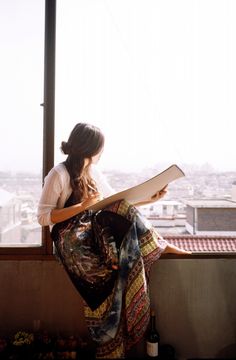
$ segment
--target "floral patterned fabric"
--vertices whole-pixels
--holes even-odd
[[[117,277],[117,271],[115,271],[105,263],[100,253],[99,248],[93,233],[92,226],[92,220],[94,215],[92,211],[86,211],[66,221],[57,224],[52,228],[51,236],[54,242],[57,254],[71,280],[78,291],[85,301],[93,310],[100,306],[111,292],[114,286],[115,281]]]
[[[91,268],[91,248],[96,253],[94,249],[94,240],[91,230],[91,217],[79,234],[73,236],[67,237],[62,225],[61,230],[65,236],[61,236],[59,241],[54,241],[59,251],[59,256],[73,282],[84,299],[84,312],[87,325],[92,339],[97,344],[96,351],[96,358],[124,358],[127,351],[143,337],[149,322],[150,304],[148,285],[151,266],[160,256],[166,247],[167,243],[153,228],[149,222],[141,214],[135,207],[123,200],[115,202],[104,210],[120,215],[131,223],[129,229],[123,238],[119,247],[119,256],[118,271],[112,271],[102,262],[98,252],[92,262],[96,261]],[[107,292],[102,291],[103,297],[98,303],[93,306],[87,301],[82,288],[77,286],[77,279],[81,284],[81,274],[84,270],[87,278],[92,286],[97,275],[109,279],[106,288]],[[97,265],[97,274],[93,273]],[[89,290],[85,283],[85,292]],[[98,297],[101,295],[97,287]],[[56,240],[55,232],[54,234],[54,240]]]
[[[97,344],[96,358],[124,358],[128,350],[135,344],[140,341],[146,330],[150,317],[150,303],[148,287],[149,277],[151,266],[160,256],[166,247],[167,243],[153,228],[151,224],[142,215],[137,209],[125,201],[121,201],[113,204],[107,208],[107,210],[116,212],[131,221],[132,226],[124,238],[120,249],[118,278],[111,294],[97,310],[93,311],[85,304],[85,316],[88,328],[93,339]]]

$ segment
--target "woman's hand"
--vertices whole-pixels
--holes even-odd
[[[101,200],[101,194],[97,192],[90,195],[80,203],[67,207],[60,209],[54,208],[51,212],[51,220],[53,224],[66,220],[84,211],[89,207],[95,204],[99,201]]]
[[[81,202],[80,205],[85,209],[95,204],[101,200],[102,198],[100,193],[98,192],[96,192],[90,195]]]
[[[135,206],[141,206],[150,204],[157,201],[166,195],[167,191],[167,186],[168,186],[167,184],[164,188],[157,192],[150,198],[144,201],[139,202],[132,204]]]
[[[165,186],[165,187],[156,193],[151,197],[151,201],[149,202],[155,202],[160,199],[164,197],[167,193],[167,187],[168,185]]]

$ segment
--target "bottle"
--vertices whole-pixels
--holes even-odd
[[[155,314],[155,313],[152,309],[150,316],[150,322],[149,327],[146,338],[146,350],[147,358],[157,359],[159,354],[159,345],[160,337],[158,332],[156,328],[155,319],[156,319]]]

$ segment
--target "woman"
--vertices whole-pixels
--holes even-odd
[[[168,243],[157,233],[136,208],[137,206],[154,202],[166,195],[166,187],[151,198],[142,203],[130,204],[124,201],[116,202],[104,209],[99,214],[86,209],[101,199],[115,193],[104,177],[94,166],[99,160],[104,146],[104,137],[100,129],[92,125],[84,123],[78,123],[72,131],[67,142],[62,142],[61,147],[62,152],[67,156],[66,161],[53,167],[45,179],[38,209],[38,221],[43,226],[50,226],[54,242],[60,258],[71,279],[84,299],[84,308],[86,321],[92,338],[97,345],[96,358],[123,358],[128,350],[141,339],[149,321],[149,307],[148,280],[151,266],[163,253],[184,254],[190,253]],[[103,246],[107,246],[112,255],[116,257],[117,263],[108,263],[99,251],[103,248],[93,244],[99,235]],[[80,229],[75,235],[65,236],[65,229],[69,229],[75,221],[79,221]],[[109,233],[104,239],[104,227]],[[101,226],[102,219],[103,232],[99,233]]]

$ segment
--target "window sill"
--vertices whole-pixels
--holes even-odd
[[[189,235],[165,235],[162,237],[170,243],[182,249],[193,252],[190,254],[185,255],[167,254],[163,254],[160,259],[191,259],[232,258],[236,258],[236,237],[232,236],[221,236]],[[48,247],[46,252],[44,248],[14,248],[0,248],[0,260],[24,260],[57,261],[57,257],[53,254],[52,243],[48,241]]]
[[[56,257],[53,255],[35,254],[0,254],[0,261],[10,261],[8,260],[15,261],[20,261],[31,260],[40,261],[57,261]]]

